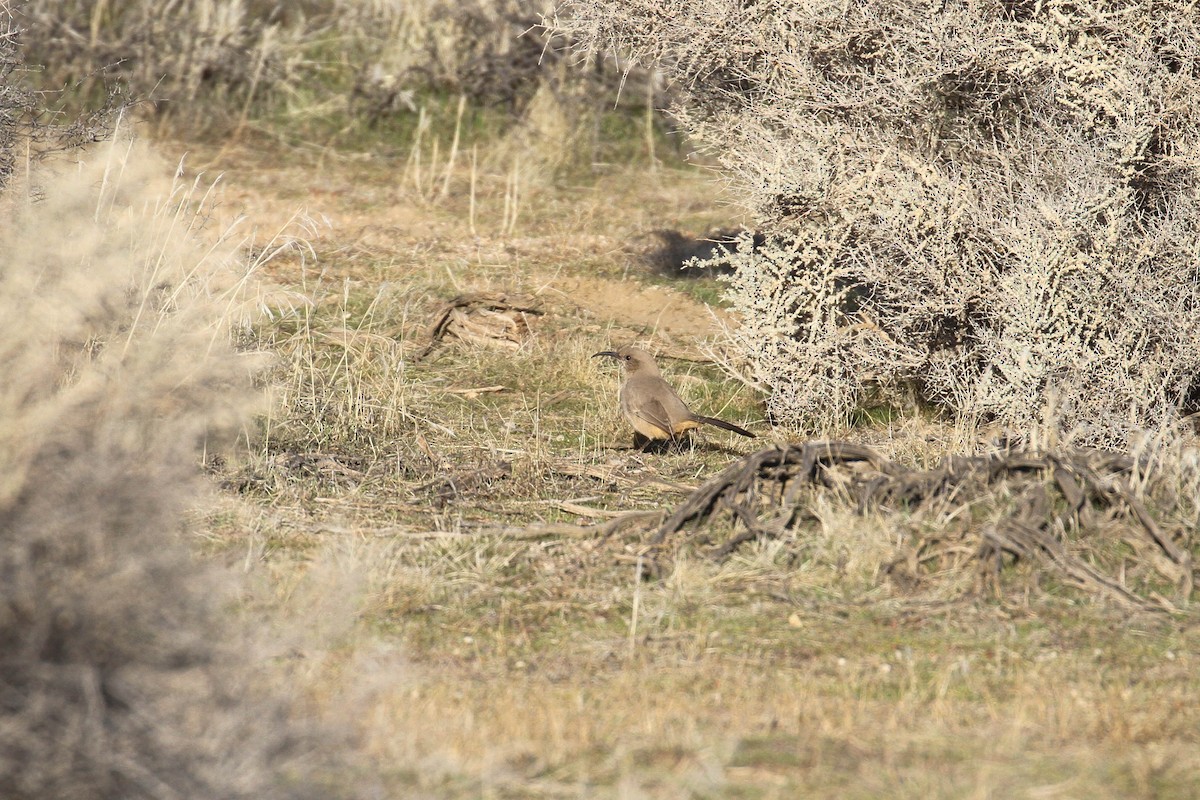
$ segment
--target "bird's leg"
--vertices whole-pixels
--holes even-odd
[[[693,430],[689,429],[675,435],[668,441],[670,449],[676,452],[682,452],[685,450],[695,450],[697,445],[698,439],[694,434]]]
[[[668,452],[676,448],[676,439],[656,439],[648,437],[638,432],[635,432],[634,439],[634,448],[643,452],[660,454]]]

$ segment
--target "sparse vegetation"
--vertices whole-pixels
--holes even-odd
[[[180,0],[170,3],[53,1],[18,4],[16,17],[25,56],[39,70],[23,81],[68,107],[117,95],[128,100],[163,135],[280,139],[292,147],[321,150],[366,148],[437,160],[438,153],[421,152],[435,142],[448,146],[452,134],[466,152],[475,144],[536,154],[543,170],[578,172],[646,148],[646,141],[627,142],[630,124],[638,137],[649,135],[650,160],[664,128],[647,75],[635,71],[628,94],[616,91],[631,75],[611,66],[589,71],[570,69],[564,43],[550,41],[540,22],[549,6],[537,0],[420,0],[402,3],[367,0],[321,0],[284,4],[233,0]],[[667,144],[661,154],[677,157]]]
[[[699,233],[734,227],[711,176],[649,152],[643,107],[622,117],[628,162],[577,171],[559,169],[562,142],[495,125],[479,108],[522,107],[525,120],[547,96],[458,98],[459,86],[417,110],[405,136],[350,102],[338,108],[255,92],[242,134],[211,138],[182,127],[152,146],[182,166],[175,182],[142,143],[107,145],[43,167],[20,165],[0,199],[0,296],[4,297],[0,438],[0,795],[72,797],[615,797],[1190,797],[1200,777],[1194,591],[1197,448],[1189,431],[1147,431],[1122,453],[1081,451],[1051,423],[1003,439],[950,422],[921,401],[893,392],[826,421],[846,457],[803,471],[818,446],[771,421],[761,395],[727,376],[740,362],[722,349],[722,329],[738,324],[706,278],[683,281],[646,263],[665,230]],[[616,409],[617,376],[590,355],[629,342],[649,347],[692,409],[754,423],[755,443],[712,430],[690,448],[638,454]],[[290,5],[277,16],[240,4],[242,30],[314,30],[327,5]],[[345,67],[379,44],[303,34],[299,50]],[[101,40],[138,30],[137,4],[94,4]],[[248,96],[200,91],[190,109],[242,120]],[[339,3],[345,32],[399,11],[389,3]],[[421,31],[463,27],[482,4]]]

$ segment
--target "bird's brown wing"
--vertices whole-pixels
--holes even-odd
[[[621,398],[622,408],[638,432],[652,439],[671,439],[700,424],[668,383],[657,376],[635,376],[627,381],[622,389]]]
[[[673,437],[673,430],[669,415],[661,402],[655,399],[641,401],[632,413],[642,421],[658,429],[659,433],[650,437],[660,439]],[[640,431],[645,434],[645,430]]]

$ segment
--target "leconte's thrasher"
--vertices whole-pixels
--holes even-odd
[[[639,436],[651,441],[676,441],[688,431],[705,423],[754,439],[754,434],[730,422],[693,413],[675,391],[663,378],[653,358],[648,352],[632,347],[624,347],[617,350],[597,352],[593,357],[606,356],[618,360],[625,369],[625,379],[619,391],[620,410],[632,425]]]

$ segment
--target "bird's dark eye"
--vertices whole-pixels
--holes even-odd
[[[627,355],[623,358],[628,361],[632,360],[632,356],[631,355]]]

